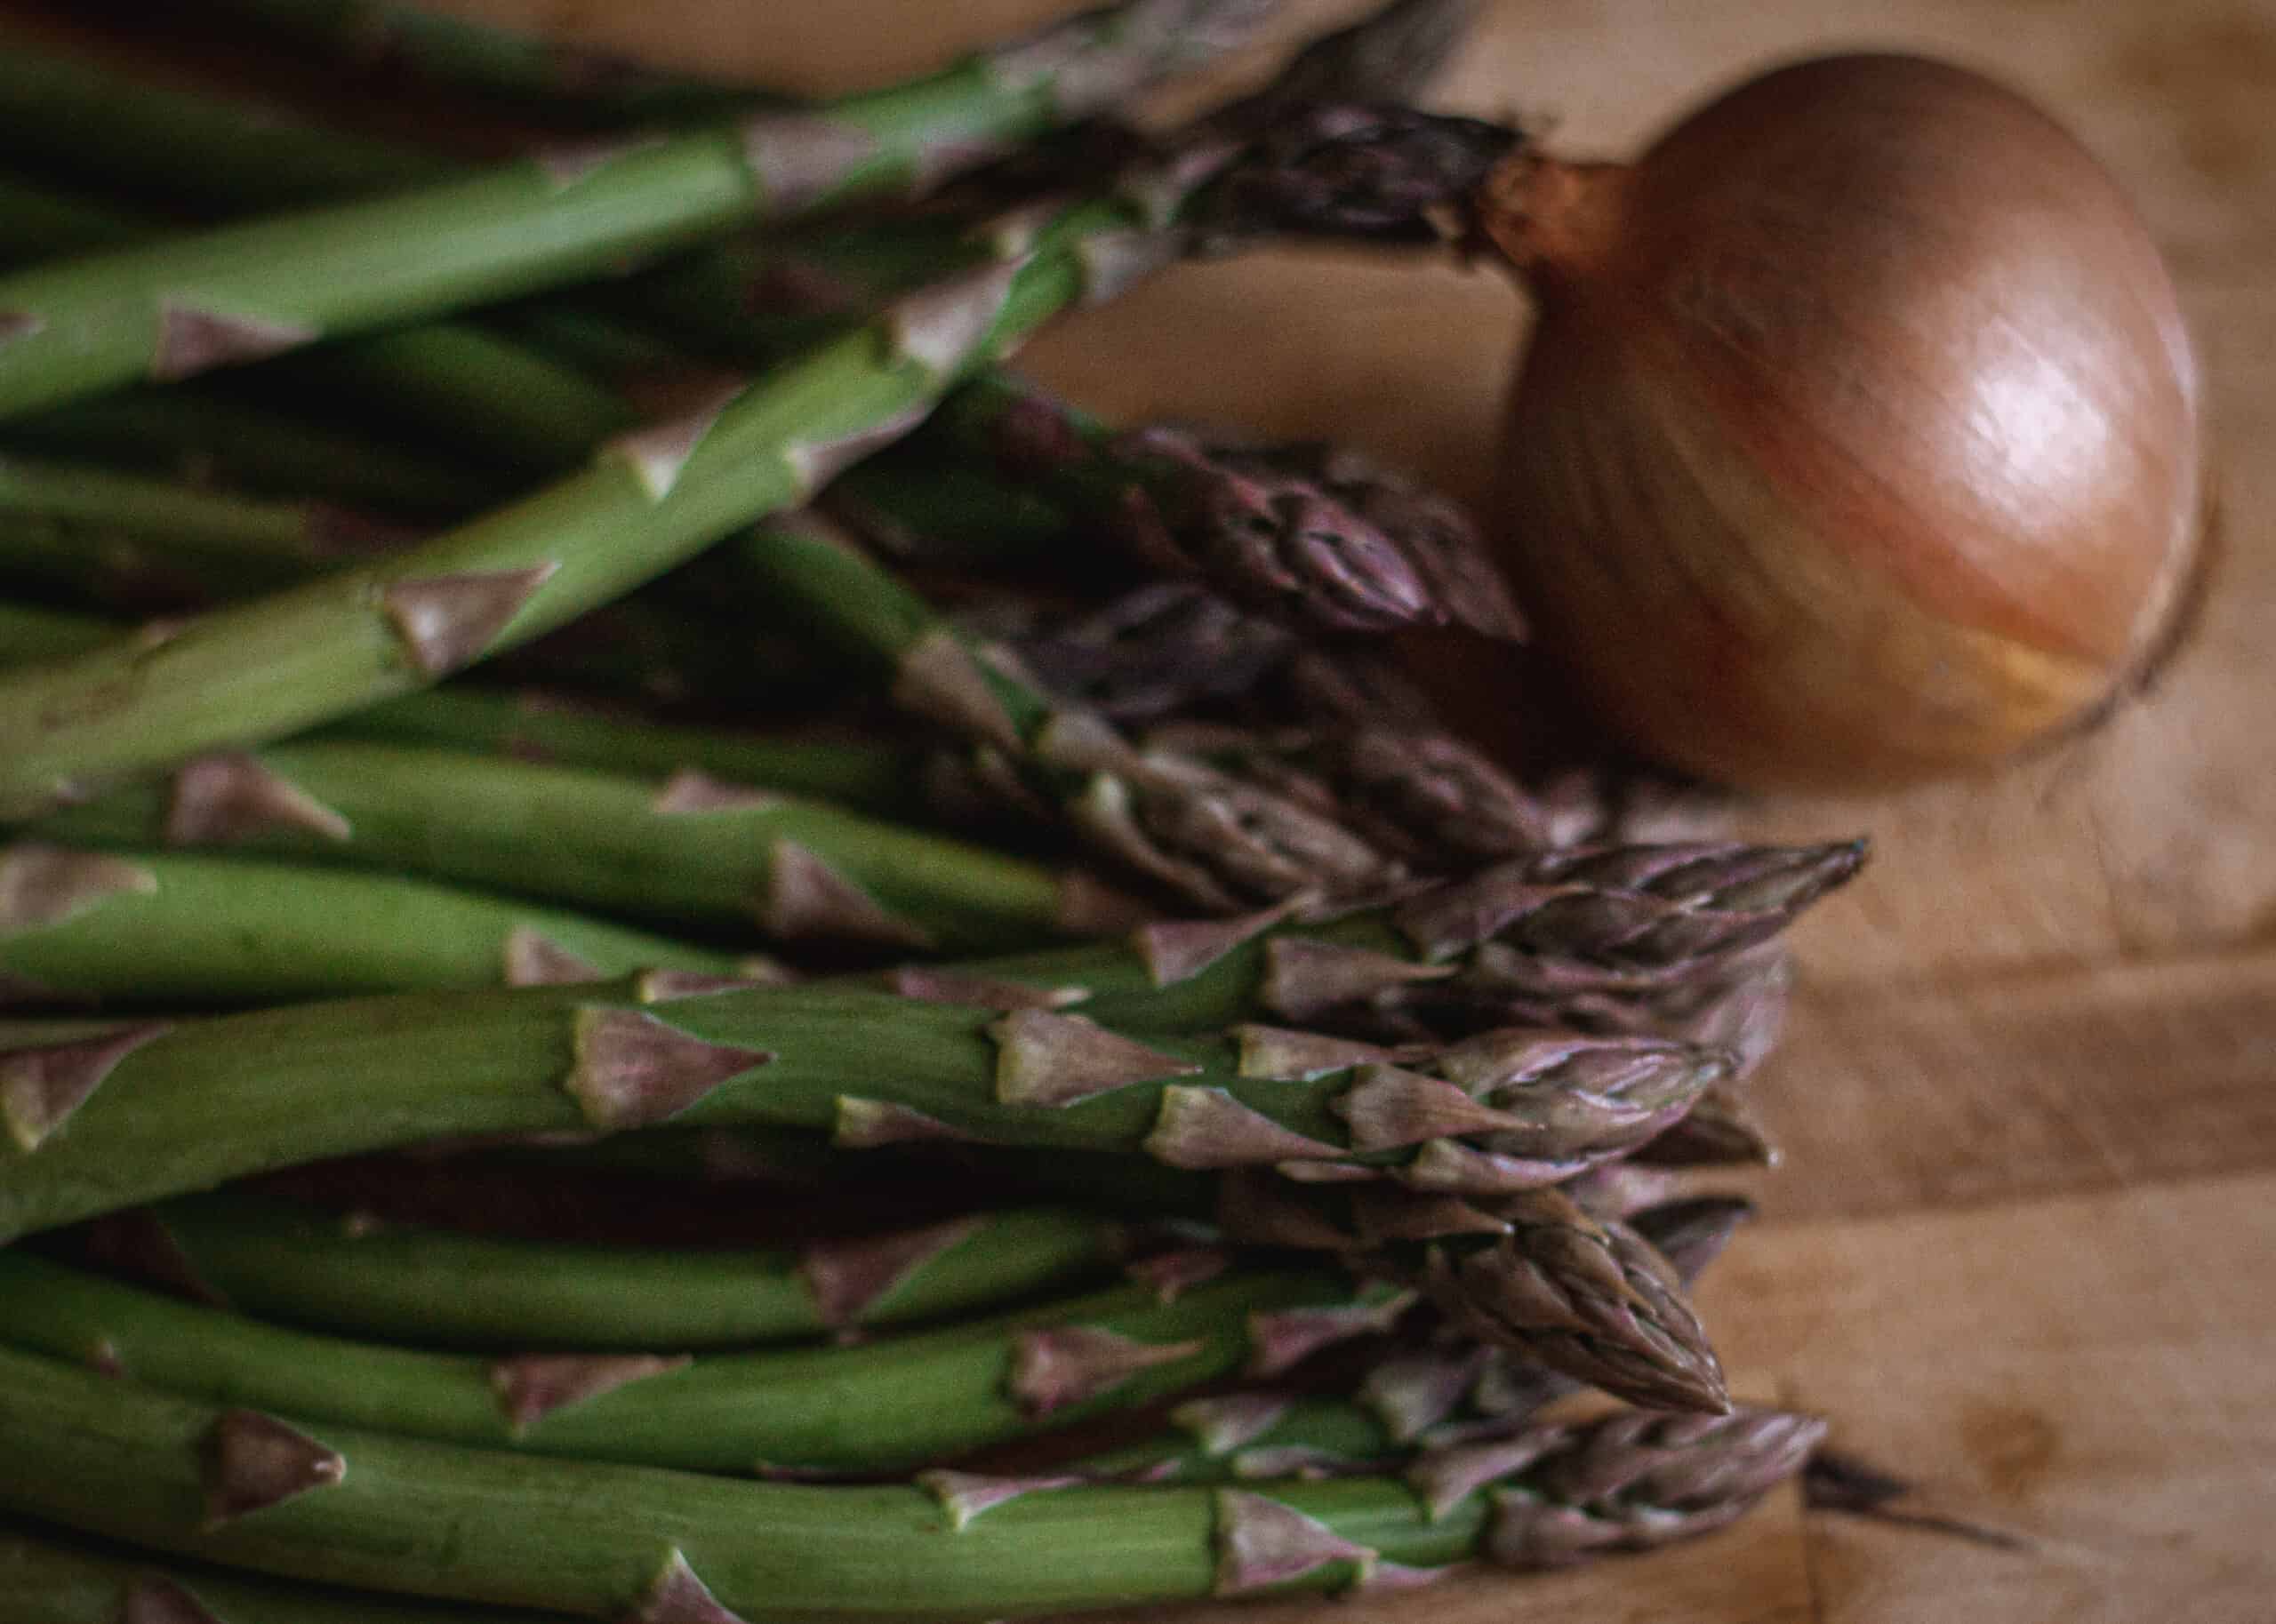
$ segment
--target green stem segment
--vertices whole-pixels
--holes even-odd
[[[1333,1590],[1481,1555],[1521,1568],[1662,1543],[1725,1524],[1804,1462],[1823,1429],[1807,1419],[1754,1412],[1708,1422],[1623,1414],[1590,1427],[1545,1430],[1516,1454],[1442,1464],[1431,1500],[1398,1478],[1274,1485],[1270,1495],[1203,1489],[1106,1487],[934,1476],[928,1487],[816,1488],[747,1483],[650,1468],[548,1460],[323,1425],[306,1430],[257,1412],[184,1401],[32,1355],[0,1353],[0,1505],[76,1528],[278,1575],[601,1617],[697,1616],[698,1599],[752,1619],[840,1616],[977,1619],[1300,1588]]]
[[[156,1390],[294,1417],[501,1450],[731,1474],[801,1472],[852,1475],[904,1471],[1181,1392],[1238,1371],[1253,1354],[1251,1326],[1294,1311],[1353,1308],[1366,1293],[1403,1301],[1333,1270],[1228,1275],[1163,1304],[1146,1288],[1125,1287],[847,1348],[827,1346],[755,1353],[526,1354],[487,1360],[289,1331],[80,1271],[12,1249],[0,1252],[0,1285],[15,1308],[0,1335],[6,1346],[118,1372]]]
[[[39,837],[124,845],[215,845],[416,872],[672,924],[760,933],[777,941],[825,941],[910,950],[988,950],[1053,934],[1089,934],[1127,923],[1134,912],[1093,882],[965,842],[685,772],[663,782],[446,749],[341,741],[281,744],[259,753],[196,758],[163,782],[132,785],[42,821]]]
[[[365,875],[317,867],[157,852],[101,852],[22,841],[0,846],[0,992],[18,1003],[164,1006],[278,1002],[378,993],[455,989],[615,977],[653,968],[728,978],[751,971],[735,956],[506,897],[453,889],[394,874]]]
[[[684,1349],[746,1346],[923,1323],[1074,1285],[1111,1268],[1128,1251],[1129,1226],[1119,1220],[1065,1208],[1009,1209],[911,1229],[789,1249],[673,1250],[574,1244],[369,1220],[236,1192],[172,1201],[152,1214],[165,1241],[200,1282],[245,1313],[287,1324],[433,1346],[494,1351]]]

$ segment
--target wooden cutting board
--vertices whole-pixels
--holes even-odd
[[[1685,7],[1644,0],[1500,0],[1442,87],[1443,106],[1551,119],[1564,148],[1623,154],[1701,92],[1775,57],[1859,44],[1928,49],[1991,68],[2040,96],[2112,163],[2170,248],[2209,365],[2223,440],[2228,561],[2200,634],[2157,692],[2089,741],[1983,782],[1855,804],[1781,802],[1747,813],[1765,831],[1873,834],[1874,871],[1805,930],[1806,980],[1791,1040],[1759,1087],[1789,1159],[1758,1185],[1770,1216],[1719,1264],[1701,1300],[1742,1395],[1825,1412],[1842,1444],[1921,1483],[1913,1526],[1842,1519],[1782,1496],[1727,1536],[1657,1556],[1543,1579],[1468,1578],[1397,1600],[1192,1611],[1182,1618],[1263,1624],[1484,1624],[1520,1617],[1664,1624],[1934,1624],[1957,1620],[2252,1624],[2276,1617],[2276,704],[2266,629],[2276,625],[2276,8],[2249,0],[1744,0]],[[1031,369],[1109,412],[1212,416],[1281,433],[1331,433],[1414,463],[1460,492],[1479,489],[1503,361],[1523,319],[1513,294],[1486,276],[1310,252],[1177,269],[1119,304],[1064,324],[1027,352]],[[952,47],[1070,8],[1046,0],[918,5],[905,0],[446,0],[453,8],[650,57],[818,90],[870,84],[936,61]],[[1356,5],[1292,4],[1289,35],[1341,21]]]

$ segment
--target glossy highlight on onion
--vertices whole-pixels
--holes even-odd
[[[2140,678],[2187,600],[2200,558],[2203,427],[2199,371],[2168,271],[2133,206],[2083,146],[2016,93],[1964,69],[1909,57],[1855,56],[1810,60],[1757,77],[1682,121],[1631,166],[1567,164],[1527,153],[1504,163],[1482,188],[1479,229],[1533,291],[1540,311],[1503,425],[1497,501],[1506,564],[1545,647],[1604,720],[1640,748],[1681,767],[1741,785],[1847,789],[1972,768],[2079,724]]]

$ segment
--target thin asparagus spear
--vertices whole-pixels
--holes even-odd
[[[753,973],[737,956],[504,897],[445,887],[393,874],[365,875],[312,866],[149,852],[100,852],[21,841],[0,846],[0,1000],[21,1004],[173,1005],[265,1003],[397,991],[439,990],[607,978],[649,967],[724,977]]]
[[[747,1353],[517,1353],[493,1360],[289,1331],[9,1250],[0,1252],[0,1283],[14,1309],[0,1330],[5,1346],[118,1371],[160,1392],[413,1436],[541,1454],[725,1473],[809,1472],[851,1475],[904,1471],[1187,1390],[1237,1371],[1275,1318],[1295,1311],[1392,1309],[1410,1300],[1327,1269],[1230,1273],[1164,1303],[1139,1286],[1054,1300],[1015,1312],[862,1343]]]
[[[327,735],[446,748],[667,778],[685,772],[831,802],[852,810],[906,819],[923,813],[922,752],[901,746],[834,740],[810,740],[661,724],[582,700],[541,692],[445,686],[375,705],[340,719]],[[79,654],[120,634],[119,624],[91,616],[0,602],[0,668]]]
[[[365,74],[451,87],[520,104],[529,111],[580,124],[606,125],[708,116],[787,100],[757,88],[667,72],[629,59],[493,27],[392,0],[227,0],[218,8],[229,20],[296,50],[315,53],[336,67]]]
[[[4,443],[12,447],[46,455],[148,470],[195,484],[219,478],[233,486],[297,499],[313,492],[378,513],[423,519],[460,516],[501,500],[511,488],[508,481],[443,459],[309,420],[304,413],[271,409],[215,385],[194,383],[186,386],[128,391],[4,424]]]
[[[1329,1589],[1479,1555],[1520,1569],[1660,1544],[1726,1524],[1805,1461],[1823,1429],[1807,1418],[1756,1412],[1709,1420],[1624,1413],[1586,1427],[1546,1429],[1495,1456],[1440,1459],[1423,1498],[1397,1478],[1274,1485],[1270,1493],[932,1478],[932,1487],[818,1488],[749,1483],[651,1468],[541,1460],[324,1426],[306,1431],[254,1412],[185,1402],[34,1356],[0,1352],[0,1503],[71,1526],[279,1575],[621,1619],[645,1605],[689,1615],[698,1598],[751,1619],[845,1613],[961,1620],[1294,1588]]]
[[[392,559],[204,619],[158,645],[115,646],[68,662],[0,677],[0,812],[21,814],[89,782],[222,745],[275,737],[432,682],[491,652],[525,641],[665,570],[737,527],[812,491],[838,466],[904,429],[965,367],[1002,351],[1097,281],[1077,246],[1084,240],[1128,246],[1142,219],[1129,204],[1078,204],[1038,235],[1023,259],[918,296],[869,326],[813,352],[712,407],[615,443],[589,469]],[[1150,254],[1159,238],[1141,232]]]
[[[686,996],[680,978],[661,975],[621,985],[412,996],[301,1005],[176,1025],[151,1022],[107,1040],[16,1051],[0,1063],[0,1108],[12,1138],[0,1145],[0,1240],[281,1165],[435,1139],[645,1125],[747,1123],[827,1130],[849,1148],[928,1138],[1142,1153],[1178,1168],[1342,1164],[1455,1193],[1565,1177],[1679,1116],[1687,1100],[1728,1069],[1724,1058],[1676,1044],[1515,1035],[1449,1050],[1439,1076],[1378,1065],[1322,1071],[1266,1064],[1232,1038],[1134,1040],[1079,1019],[1030,1006],[1006,1016],[965,1005],[823,988],[765,988]]]
[[[1016,378],[999,372],[974,380],[949,397],[926,432],[936,440],[990,461],[1064,508],[1077,523],[1154,567],[1198,574],[1234,599],[1334,629],[1382,630],[1460,619],[1501,636],[1517,629],[1505,594],[1460,602],[1440,589],[1447,584],[1494,580],[1495,572],[1479,557],[1458,570],[1444,568],[1435,553],[1419,556],[1315,482],[1257,466],[1237,467],[1192,434],[1160,427],[1124,434]]]
[[[1225,1482],[1384,1471],[1410,1461],[1418,1451],[1512,1435],[1529,1426],[1538,1411],[1583,1385],[1568,1376],[1502,1348],[1445,1341],[1398,1350],[1368,1368],[1350,1391],[1330,1395],[1273,1388],[1246,1389],[1189,1401],[1171,1412],[1172,1428],[1156,1439],[1086,1458],[1078,1468],[1088,1476],[1145,1482]],[[1751,1203],[1732,1196],[1674,1202],[1634,1214],[1632,1224],[1668,1260],[1687,1284],[1695,1279],[1752,1213]]]
[[[132,784],[33,825],[36,838],[138,846],[221,846],[415,872],[685,926],[725,927],[789,941],[821,940],[905,949],[988,950],[1053,934],[1090,935],[1126,926],[1144,911],[1079,872],[1057,870],[980,845],[862,817],[835,807],[685,774],[663,781],[450,750],[342,740],[285,743],[258,752],[194,758],[167,779]]]
[[[9,1624],[118,1624],[121,1620],[216,1620],[229,1624],[546,1624],[559,1615],[469,1608],[461,1604],[403,1599],[291,1585],[191,1564],[159,1562],[145,1553],[117,1547],[101,1548],[46,1528],[37,1529],[0,1517],[0,1617]]]
[[[810,113],[768,113],[686,135],[541,156],[386,197],[203,231],[0,279],[0,415],[17,416],[152,377],[165,380],[591,276],[702,240],[741,220],[780,217],[859,198],[919,192],[953,167],[1109,103],[1210,44],[1215,25],[1245,26],[1249,0],[1132,0],[896,88],[847,99]]]
[[[325,502],[270,500],[184,488],[174,483],[94,467],[0,456],[0,574],[63,588],[84,601],[135,611],[203,606],[223,597],[271,589],[408,540],[408,534]]]
[[[1123,1221],[1066,1208],[1014,1208],[872,1236],[780,1249],[678,1250],[573,1244],[382,1222],[233,1192],[171,1201],[150,1214],[164,1241],[216,1295],[246,1313],[287,1324],[449,1348],[513,1352],[534,1348],[609,1351],[724,1348],[907,1325],[995,1306],[1092,1280],[1129,1253],[1130,1229]]]

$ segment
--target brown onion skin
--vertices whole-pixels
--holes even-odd
[[[2199,552],[2203,427],[2199,374],[2171,281],[2143,223],[2100,164],[2066,132],[2013,92],[1965,70],[1914,58],[1858,55],[1803,62],[1754,79],[1681,122],[1631,168],[1513,159],[1484,188],[1481,228],[1535,292],[1540,316],[1505,417],[1497,499],[1506,562],[1543,646],[1612,728],[1647,753],[1712,779],[1757,788],[1857,788],[1975,768],[2078,724],[2136,678],[2185,598]]]

